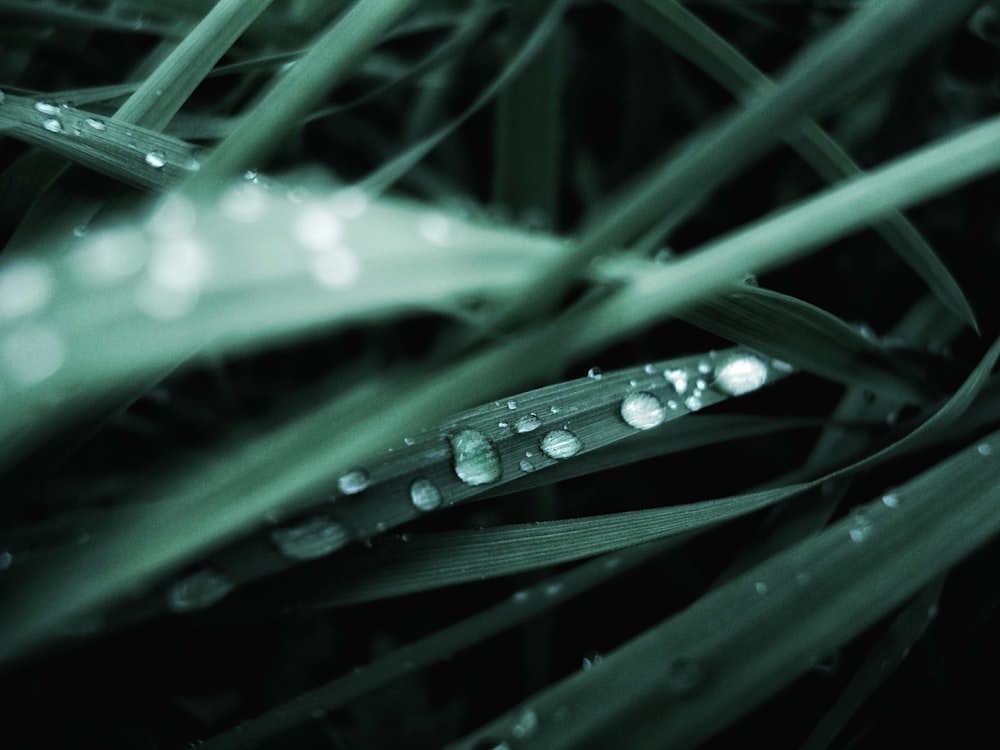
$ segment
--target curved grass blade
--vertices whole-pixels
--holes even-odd
[[[775,144],[780,136],[804,117],[820,115],[840,97],[883,74],[959,23],[975,4],[975,0],[944,4],[931,0],[887,0],[862,6],[835,30],[800,54],[787,69],[779,86],[752,99],[748,106],[726,117],[715,126],[701,129],[690,141],[629,188],[583,232],[572,253],[560,259],[496,313],[495,326],[503,329],[532,318],[561,296],[577,276],[577,272],[599,253],[624,245],[658,222],[667,210],[676,216],[688,215],[715,188]]]
[[[614,0],[614,4],[646,30],[695,64],[748,104],[754,97],[773,90],[775,84],[737,50],[690,11],[674,0],[655,2],[648,0]],[[978,331],[975,316],[967,299],[951,274],[915,227],[897,210],[874,224],[876,230],[955,315]],[[859,174],[861,170],[825,131],[810,118],[802,122],[787,137],[789,144],[825,179],[832,182]]]
[[[693,748],[808,670],[818,656],[851,640],[943,572],[1000,533],[1000,460],[1000,433],[994,433],[901,485],[896,504],[875,500],[818,534],[756,566],[745,574],[700,598],[693,605],[604,657],[600,669],[574,674],[485,726],[481,730],[448,747],[457,750],[517,739],[518,747],[559,749],[618,745],[633,748]],[[529,709],[535,719],[531,734],[513,732]]]

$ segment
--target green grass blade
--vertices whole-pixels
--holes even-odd
[[[554,749],[620,744],[637,749],[658,747],[689,748],[710,737],[810,668],[818,656],[851,640],[918,590],[1000,532],[1000,464],[995,457],[1000,449],[1000,436],[996,432],[900,486],[897,505],[876,499],[821,533],[760,564],[604,658],[600,670],[574,674],[449,748],[472,748],[487,737],[494,742],[517,738],[519,746]],[[530,737],[514,734],[520,718],[529,708],[537,718]]]
[[[740,53],[694,14],[673,0],[666,2],[615,0],[615,5],[646,30],[654,34],[666,44],[692,61],[744,102],[749,103],[753,97],[773,90],[774,84]],[[892,212],[873,226],[887,242],[921,277],[950,310],[974,329],[978,330],[974,314],[964,294],[951,274],[914,226],[900,212]],[[803,122],[787,136],[790,145],[826,179],[832,182],[858,174],[860,169],[826,132],[811,119]]]

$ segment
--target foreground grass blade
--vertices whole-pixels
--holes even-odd
[[[922,587],[1000,532],[1000,435],[995,432],[900,486],[891,497],[876,499],[820,533],[767,560],[605,657],[599,669],[578,673],[539,694],[451,748],[470,748],[516,740],[519,747],[552,749],[615,746],[635,748],[693,748],[808,670],[817,658],[855,637]],[[527,714],[531,714],[531,731],[523,731]]]

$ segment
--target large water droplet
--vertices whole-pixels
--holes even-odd
[[[42,126],[48,131],[54,133],[59,133],[63,131],[63,126],[61,121],[56,118],[48,118],[42,121]]]
[[[992,448],[990,444],[984,442],[977,445],[977,452],[983,456],[987,456],[991,454]]]
[[[338,482],[338,487],[341,492],[346,495],[352,495],[360,493],[368,488],[370,480],[368,473],[363,469],[356,469],[346,473],[339,477]]]
[[[595,366],[590,368],[587,373],[587,377],[594,380],[600,380],[603,376],[602,370],[600,368]]]
[[[894,508],[898,507],[900,500],[898,494],[893,492],[889,492],[882,496],[882,501],[885,506],[890,508]]]
[[[47,265],[37,260],[26,258],[15,261],[0,271],[0,318],[15,318],[35,312],[45,306],[52,297],[54,282],[53,275]]]
[[[311,560],[330,554],[350,542],[350,535],[343,525],[324,516],[316,516],[300,524],[274,530],[271,534],[272,541],[287,557],[297,560]]]
[[[167,598],[169,608],[176,612],[188,612],[206,607],[220,600],[232,590],[233,585],[228,578],[217,572],[209,570],[203,570],[174,583],[169,590]]]
[[[412,504],[419,510],[424,512],[431,511],[439,507],[442,501],[442,496],[440,490],[430,480],[424,479],[417,479],[410,485],[410,496]]]
[[[525,433],[533,431],[542,425],[542,421],[534,412],[527,415],[520,417],[514,424],[515,431],[519,433]]]
[[[721,362],[715,369],[715,379],[713,384],[715,388],[731,396],[739,396],[758,389],[766,383],[768,375],[768,365],[758,357],[750,354],[742,354]]]
[[[166,157],[161,151],[149,151],[144,158],[146,164],[155,169],[162,168],[166,163]]]
[[[564,459],[576,455],[583,448],[583,444],[578,436],[566,429],[558,429],[549,432],[543,437],[540,446],[543,452],[552,459]]]
[[[666,410],[660,399],[650,392],[637,392],[628,394],[621,402],[620,412],[623,419],[628,425],[637,429],[644,430],[656,427],[663,423],[666,417]]]
[[[481,485],[495,481],[500,478],[501,468],[499,456],[494,446],[481,432],[474,430],[464,430],[449,437],[452,450],[455,474],[465,483],[471,485]]]

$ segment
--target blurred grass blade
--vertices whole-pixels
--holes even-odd
[[[820,655],[846,643],[1000,532],[1000,434],[994,433],[901,485],[892,503],[875,500],[816,535],[767,560],[604,657],[600,669],[573,674],[449,748],[476,748],[482,740],[518,742],[518,747],[554,749],[613,746],[641,749],[695,747],[807,671]],[[529,736],[514,734],[520,717],[529,709],[537,719]]]
[[[753,98],[774,90],[775,84],[737,50],[690,11],[674,0],[614,0],[614,4],[643,28],[698,66],[749,106]],[[951,274],[915,227],[897,210],[873,225],[887,242],[921,277],[949,309],[974,329],[978,330],[974,314],[964,294]],[[861,173],[859,167],[815,121],[807,118],[786,136],[790,145],[826,180],[832,182]]]
[[[866,3],[826,36],[806,49],[788,68],[778,86],[753,98],[744,109],[734,112],[715,125],[699,130],[690,140],[625,191],[584,231],[571,256],[559,260],[498,312],[496,325],[502,328],[532,318],[551,304],[576,279],[576,272],[597,254],[626,244],[654,224],[668,211],[678,217],[688,215],[718,186],[774,145],[784,132],[806,116],[819,116],[837,99],[901,64],[934,38],[945,34],[961,21],[978,0],[957,0],[949,4],[933,0],[885,0],[877,3]]]
[[[465,121],[496,97],[498,93],[514,80],[544,48],[558,28],[558,23],[569,0],[555,0],[545,14],[497,76],[487,86],[483,87],[474,100],[464,111],[434,132],[387,162],[360,183],[362,189],[377,194],[387,190]]]
[[[311,45],[309,49],[294,66],[275,79],[243,116],[231,134],[215,148],[202,170],[184,185],[186,195],[199,199],[211,196],[222,190],[229,180],[246,170],[264,164],[273,148],[303,119],[320,98],[348,76],[362,56],[378,43],[391,26],[417,5],[416,0],[357,0],[344,14],[336,19]]]
[[[874,170],[824,190],[820,194],[711,241],[666,264],[639,262],[631,263],[630,284],[605,301],[593,305],[581,325],[581,349],[598,348],[612,340],[623,327],[637,328],[683,309],[710,294],[719,292],[747,273],[760,272],[792,260],[865,226],[890,210],[902,208],[933,197],[1000,168],[1000,117],[994,117],[962,132],[923,147]]]
[[[8,94],[0,104],[0,133],[39,147],[100,173],[134,186],[158,192],[167,190],[185,177],[197,171],[201,166],[191,145],[154,130],[120,122],[75,108]]]

